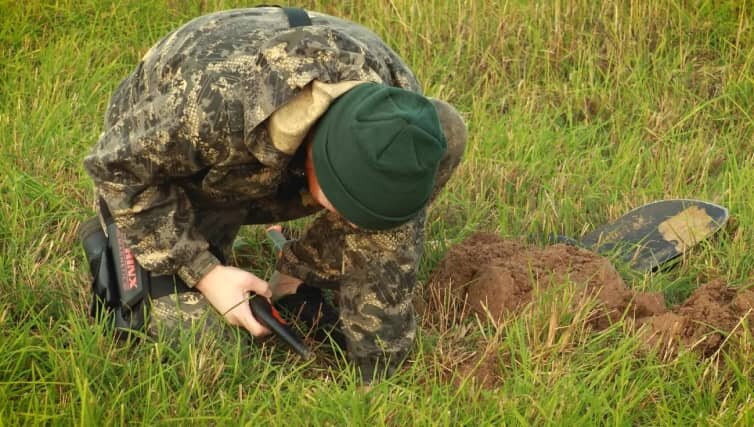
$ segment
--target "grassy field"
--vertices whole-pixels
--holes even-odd
[[[249,5],[233,1],[0,0],[0,305],[0,425],[37,424],[110,425],[114,424],[415,425],[553,424],[558,425],[754,425],[754,343],[748,340],[706,361],[686,352],[671,360],[637,353],[638,341],[619,324],[601,333],[578,333],[564,347],[546,347],[539,338],[536,310],[493,331],[471,324],[470,332],[500,354],[501,385],[491,391],[452,377],[446,361],[480,349],[450,347],[464,331],[423,329],[414,361],[404,372],[366,392],[358,389],[353,373],[338,362],[307,367],[277,350],[188,340],[176,349],[157,343],[129,347],[117,344],[87,318],[88,278],[74,229],[93,212],[91,185],[81,161],[102,130],[103,115],[111,92],[156,40],[190,18],[212,11]],[[754,3],[748,0],[628,1],[554,0],[544,2],[451,0],[365,0],[343,2],[305,1],[300,5],[354,20],[376,31],[413,67],[428,94],[450,100],[465,114],[471,135],[465,161],[430,213],[428,239],[454,243],[481,229],[512,237],[553,232],[576,236],[650,200],[681,197],[706,199],[728,206],[736,223],[715,239],[699,247],[672,271],[634,280],[631,286],[664,292],[675,302],[709,279],[720,277],[735,286],[751,286],[754,269],[754,166]],[[257,229],[243,232],[260,259],[270,252]],[[424,279],[448,246],[430,247],[421,268]],[[269,274],[270,256],[253,267],[260,275]]]

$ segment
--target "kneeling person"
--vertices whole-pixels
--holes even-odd
[[[175,275],[195,291],[188,300],[172,295],[153,300],[149,331],[157,330],[161,322],[179,326],[195,317],[181,312],[201,313],[211,305],[232,325],[241,326],[257,337],[269,333],[242,303],[252,293],[272,298],[294,293],[302,282],[314,287],[336,289],[340,320],[349,358],[356,363],[366,381],[382,371],[392,372],[407,355],[415,338],[416,320],[411,301],[423,245],[425,209],[459,164],[466,140],[466,127],[457,112],[445,102],[425,98],[415,77],[400,58],[373,33],[353,23],[315,12],[290,14],[288,10],[264,7],[220,12],[200,17],[177,29],[155,45],[114,93],[105,117],[105,131],[84,164],[120,234],[142,267],[154,274]],[[285,246],[269,284],[250,272],[222,264],[241,225],[274,223],[317,214],[300,239]]]

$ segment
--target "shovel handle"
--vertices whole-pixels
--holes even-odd
[[[266,229],[266,234],[272,243],[278,255],[282,252],[284,246],[288,241],[283,234],[279,225],[274,225]]]

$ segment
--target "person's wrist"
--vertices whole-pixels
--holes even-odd
[[[195,286],[198,290],[203,292],[207,287],[211,286],[214,277],[219,271],[222,267],[221,263],[210,268],[208,272],[197,282]]]
[[[203,251],[199,253],[185,265],[178,269],[177,274],[189,287],[195,287],[203,278],[207,276],[209,272],[221,264],[218,258],[213,255],[210,251]]]

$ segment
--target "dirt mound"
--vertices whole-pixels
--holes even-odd
[[[743,332],[744,324],[741,320],[749,317],[754,309],[754,291],[741,291],[728,287],[722,280],[716,280],[700,287],[681,305],[669,312],[659,315],[637,319],[637,325],[644,326],[642,332],[646,342],[652,346],[658,346],[667,355],[675,355],[680,348],[693,348],[705,357],[713,355],[721,346],[727,337]],[[749,321],[749,331],[754,334],[754,322]]]
[[[500,322],[515,314],[535,297],[537,293],[546,290],[553,284],[573,283],[579,285],[577,301],[593,295],[600,304],[600,314],[593,318],[594,327],[604,328],[623,314],[631,305],[631,310],[640,316],[653,315],[665,311],[662,295],[647,293],[637,294],[627,288],[623,280],[610,262],[597,254],[577,247],[559,244],[543,248],[527,245],[519,241],[505,240],[496,235],[487,233],[476,233],[462,243],[451,248],[430,276],[428,287],[430,298],[427,313],[434,323],[444,321],[438,317],[457,319],[462,316],[446,316],[448,311],[441,308],[450,306],[452,311],[465,313],[470,312]]]
[[[713,354],[723,343],[732,330],[741,332],[741,319],[754,310],[754,291],[737,291],[721,281],[714,281],[698,288],[689,299],[678,307],[668,310],[661,293],[637,292],[629,289],[611,263],[606,259],[592,252],[576,247],[560,244],[542,248],[511,240],[506,240],[489,233],[477,233],[450,249],[431,274],[428,283],[428,296],[424,309],[424,321],[431,327],[446,328],[474,314],[494,322],[502,322],[517,315],[524,307],[553,285],[572,284],[576,292],[574,303],[591,299],[596,302],[588,325],[598,331],[625,315],[632,319],[648,347],[658,346],[664,354],[675,354],[679,348],[693,348],[705,356]],[[484,358],[473,363],[482,362],[485,378],[480,378],[482,383],[490,383],[488,366],[495,366]]]

